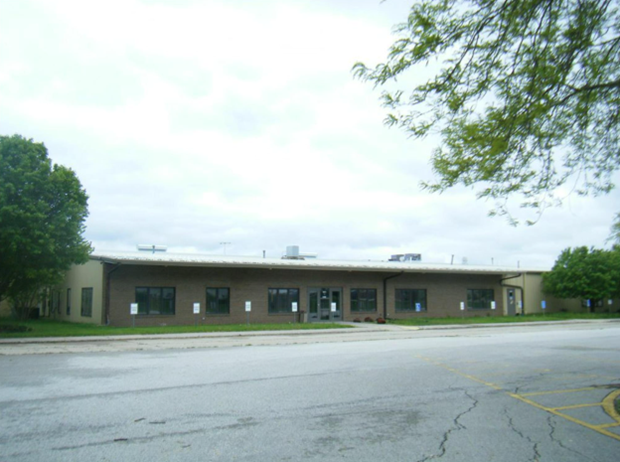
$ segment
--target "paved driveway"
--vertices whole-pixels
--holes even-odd
[[[608,407],[620,383],[620,326],[616,322],[584,325],[418,331],[366,331],[365,341],[352,334],[311,336],[255,336],[238,339],[252,346],[188,345],[159,341],[159,349],[61,354],[0,355],[0,461],[109,461],[125,460],[232,461],[344,461],[617,461],[620,453],[620,420]],[[276,337],[286,344],[274,344]]]

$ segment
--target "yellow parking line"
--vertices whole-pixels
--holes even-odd
[[[557,411],[530,400],[520,395],[512,393],[506,393],[510,396],[521,401],[531,405],[532,406],[550,413],[597,432],[615,439],[620,441],[620,435],[607,431],[603,426],[599,425],[594,425],[571,416]]]
[[[534,396],[538,396],[554,394],[565,393],[569,393],[585,391],[596,389],[596,387],[586,387],[582,388],[575,389],[559,390],[555,390],[540,392],[535,392],[519,394],[522,396],[527,396],[525,397]]]
[[[498,390],[502,390],[501,387],[491,382],[488,382],[474,376],[464,373],[432,359],[421,356],[418,356],[419,358],[436,365],[456,374],[460,375],[464,377],[477,382]]]
[[[582,408],[588,407],[601,406],[604,404],[601,402],[597,403],[585,404],[580,404],[550,408],[551,409],[557,411]]]
[[[605,424],[599,425],[596,427],[601,428],[608,428],[620,426],[620,423],[611,423],[609,424]]]
[[[560,393],[566,393],[599,389],[596,387],[589,387],[577,389],[565,390],[559,390],[547,392],[542,392],[522,394],[518,394],[506,391],[497,385],[474,376],[462,372],[447,365],[426,357],[415,355],[419,358],[456,374],[487,386],[496,390],[503,391],[506,395],[537,408],[597,432],[604,435],[620,441],[620,435],[607,431],[608,426],[613,426],[616,424],[610,424],[594,425],[560,412],[553,408],[549,408],[527,398],[527,396],[535,396]],[[604,403],[611,403],[612,408],[614,402],[612,396],[617,396],[616,392],[609,395],[605,398]],[[617,415],[614,408],[613,412]],[[620,393],[619,389],[617,393]]]
[[[620,416],[616,410],[614,405],[615,401],[620,395],[620,390],[616,390],[605,397],[602,404],[603,408],[607,414],[615,420],[620,423]]]

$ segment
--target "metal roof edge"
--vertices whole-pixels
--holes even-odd
[[[494,266],[470,265],[459,265],[413,262],[363,261],[311,260],[294,260],[270,258],[198,254],[154,254],[130,252],[94,252],[89,258],[104,262],[137,265],[236,268],[252,268],[275,269],[365,272],[389,272],[463,274],[492,274],[543,273],[549,270]]]

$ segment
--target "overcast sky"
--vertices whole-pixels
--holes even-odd
[[[620,200],[619,191],[597,198],[568,197],[562,209],[547,210],[536,226],[510,227],[504,219],[486,217],[493,204],[475,199],[475,192],[461,187],[438,196],[420,190],[420,181],[433,179],[428,160],[437,140],[415,141],[399,130],[383,127],[384,111],[378,103],[379,91],[352,78],[351,67],[358,60],[371,65],[381,61],[394,38],[390,27],[406,18],[409,3],[401,0],[261,0],[159,0],[54,1],[0,0],[0,135],[18,134],[45,143],[53,161],[74,169],[90,197],[86,236],[97,250],[134,250],[137,244],[163,244],[173,251],[242,255],[280,257],[288,244],[327,259],[384,260],[394,253],[416,252],[427,262],[462,262],[530,267],[550,267],[561,250],[572,245],[604,246]]]

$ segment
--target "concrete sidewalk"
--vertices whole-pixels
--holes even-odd
[[[367,332],[399,332],[471,329],[520,327],[538,327],[564,325],[607,323],[620,323],[620,319],[603,319],[599,320],[538,321],[534,322],[500,323],[461,324],[417,326],[407,326],[391,324],[340,322],[338,323],[349,327],[340,329],[278,330],[223,332],[206,332],[162,334],[126,335],[98,336],[66,337],[37,337],[0,339],[0,345],[38,344],[45,343],[83,343],[140,340],[168,340],[236,338],[263,337],[316,336],[351,334],[358,334],[362,331]]]

